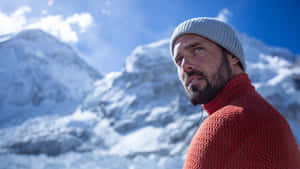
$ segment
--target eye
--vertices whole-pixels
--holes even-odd
[[[180,56],[175,58],[175,62],[177,65],[181,65],[183,59],[184,58]]]
[[[203,48],[201,47],[198,47],[194,48],[194,50],[195,52],[199,52],[203,50]]]

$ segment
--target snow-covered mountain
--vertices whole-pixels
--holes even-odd
[[[54,37],[39,30],[27,30],[14,35],[1,36],[0,49],[1,56],[0,69],[0,126],[16,123],[24,121],[27,117],[30,118],[34,115],[47,114],[57,111],[62,107],[62,111],[73,111],[92,87],[94,81],[102,77],[98,72],[85,63],[71,47],[59,41]],[[67,105],[71,110],[65,109]]]
[[[7,82],[6,86],[11,86],[10,78],[12,73],[16,79],[23,79],[27,73],[16,74],[17,70],[27,70],[22,67],[30,67],[32,77],[22,81],[24,86],[42,86],[38,92],[32,87],[22,88],[21,92],[1,88],[1,95],[11,95],[0,101],[2,108],[0,112],[0,119],[7,119],[16,115],[8,116],[11,109],[25,110],[28,105],[31,107],[45,105],[59,105],[60,101],[54,98],[61,98],[59,93],[63,93],[65,100],[74,100],[82,98],[73,103],[72,109],[66,109],[64,104],[56,113],[47,109],[35,109],[41,111],[37,115],[27,112],[21,123],[10,123],[4,127],[0,127],[0,160],[0,168],[98,168],[113,169],[182,168],[186,151],[190,141],[195,131],[207,116],[200,106],[195,107],[190,104],[178,79],[176,69],[171,60],[168,47],[168,40],[164,40],[150,44],[137,47],[128,58],[123,69],[119,72],[112,72],[100,79],[100,75],[79,59],[71,56],[77,56],[70,48],[39,31],[25,31],[0,44],[0,52],[10,54],[5,64],[1,63],[1,69],[10,71],[2,72],[0,78]],[[300,66],[296,61],[297,57],[286,49],[268,46],[256,39],[239,34],[245,49],[248,72],[257,90],[277,108],[288,120],[297,139],[300,143]],[[35,96],[42,93],[43,98],[41,102],[34,103]],[[63,51],[63,55],[52,54],[53,49]],[[17,69],[16,63],[24,65]],[[22,49],[19,55],[15,54],[20,48]],[[24,58],[22,62],[17,62],[18,58]],[[8,52],[10,47],[17,51]],[[52,94],[48,94],[47,89],[51,89]],[[18,111],[18,116],[25,113]],[[23,95],[31,99],[23,99]],[[68,65],[73,65],[70,71]],[[46,77],[50,76],[52,82]],[[69,55],[65,57],[56,57]]]

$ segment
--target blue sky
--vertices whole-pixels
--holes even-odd
[[[176,25],[185,20],[194,17],[204,16],[213,17],[219,17],[234,26],[238,31],[246,34],[251,37],[259,39],[268,45],[287,48],[295,54],[300,54],[300,50],[298,41],[300,37],[299,29],[300,13],[299,9],[300,5],[300,1],[296,0],[207,0],[153,0],[149,1],[143,0],[35,0],[20,0],[16,1],[8,0],[0,0],[0,34],[12,33],[31,28],[40,28],[48,32],[74,47],[81,55],[85,60],[104,74],[113,71],[120,71],[127,57],[137,45],[145,44],[164,39],[169,38]]]

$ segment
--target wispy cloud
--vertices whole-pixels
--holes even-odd
[[[48,13],[48,10],[42,10],[42,14],[45,15],[49,14]]]
[[[104,4],[109,6],[110,5],[112,4],[112,0],[105,0],[104,3]]]
[[[52,6],[54,2],[54,0],[49,0],[48,2],[48,6]]]
[[[102,12],[100,13],[107,16],[111,16],[111,11],[107,9],[103,9],[99,12]]]
[[[229,17],[233,16],[232,15],[232,14],[227,8],[223,8],[225,9],[222,9],[216,18],[224,22],[228,22]]]
[[[63,41],[68,42],[74,42],[72,43],[78,42],[78,33],[82,33],[86,31],[86,30],[93,22],[93,17],[89,13],[85,13],[75,14],[71,16],[65,18],[64,16],[60,15],[47,15],[43,17],[39,18],[27,18],[26,13],[31,13],[31,8],[27,6],[23,6],[16,10],[16,11],[9,15],[0,12],[0,22],[2,25],[0,28],[0,34],[5,34],[18,32],[24,29],[30,29],[37,28],[49,33],[57,37]],[[34,20],[34,22],[30,22],[30,20]],[[75,29],[79,27],[79,30]]]
[[[112,0],[106,0],[104,1],[104,5],[105,7],[100,10],[100,12],[102,15],[111,16],[112,14],[112,10],[111,12],[112,8]]]

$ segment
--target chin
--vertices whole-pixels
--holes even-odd
[[[200,92],[202,91],[192,92],[191,91],[188,93],[188,97],[190,101],[194,106],[199,105],[205,104],[209,103],[212,99],[211,95],[208,93],[204,91]]]
[[[188,97],[192,105],[196,106],[197,105],[202,104],[199,99],[199,95],[196,93],[188,93]]]

